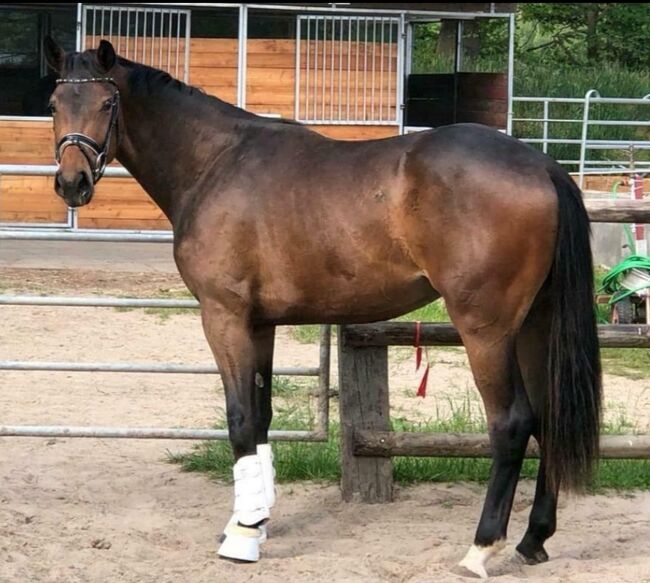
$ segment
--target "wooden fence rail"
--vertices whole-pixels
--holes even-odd
[[[388,382],[388,346],[412,346],[415,338],[415,324],[404,322],[383,322],[374,324],[341,326],[339,330],[339,382],[341,431],[342,495],[345,501],[386,502],[391,501],[393,489],[392,456],[490,457],[489,436],[482,434],[468,434],[397,432],[390,431],[389,389]],[[600,347],[650,348],[650,325],[603,325],[599,327]],[[650,459],[650,435],[601,436],[601,454],[603,458]],[[419,343],[426,346],[462,346],[457,330],[450,324],[422,324]],[[531,439],[528,456],[537,456],[538,452]]]

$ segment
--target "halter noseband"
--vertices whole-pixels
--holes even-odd
[[[61,78],[56,80],[57,85],[67,83],[74,84],[97,83],[110,83],[116,87],[111,102],[111,116],[103,144],[101,146],[93,139],[83,133],[69,133],[63,136],[56,146],[55,153],[56,164],[60,166],[62,155],[69,146],[77,146],[86,159],[92,171],[93,179],[93,185],[97,183],[103,175],[107,164],[107,158],[113,130],[116,126],[119,110],[120,94],[114,79],[110,77],[101,77],[97,78]],[[88,149],[95,155],[94,162],[89,156]]]

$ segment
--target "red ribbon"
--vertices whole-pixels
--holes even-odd
[[[422,347],[420,343],[421,339],[421,322],[417,321],[416,325],[414,345],[416,349],[416,371],[420,369],[422,358]],[[417,391],[417,396],[424,398],[426,394],[430,365],[427,352],[427,365]]]

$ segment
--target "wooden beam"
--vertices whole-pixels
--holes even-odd
[[[371,324],[359,324],[346,326],[347,341],[349,346],[365,347],[376,346],[413,346],[415,337],[415,322],[383,322]],[[599,325],[598,330],[600,346],[610,348],[650,348],[650,326],[637,324],[630,325]],[[422,323],[420,342],[426,346],[462,346],[460,336],[452,324],[444,323]]]
[[[351,347],[346,343],[345,326],[339,328],[339,392],[341,432],[341,463],[342,471],[341,488],[343,501],[360,501],[370,503],[388,502],[392,500],[393,487],[392,462],[389,458],[365,457],[355,455],[353,451],[354,431],[359,428],[375,431],[387,431],[390,427],[390,419],[388,389],[388,362],[387,347],[369,347],[365,348]]]
[[[403,432],[356,430],[354,434],[354,445],[353,450],[355,455],[384,457],[403,456],[434,457],[460,457],[487,458],[491,457],[491,450],[487,434]],[[650,435],[609,435],[601,437],[601,459],[650,459]],[[527,457],[539,458],[539,449],[535,441],[531,440],[526,453]]]
[[[627,200],[623,199],[615,200],[608,199],[604,200],[586,198],[584,201],[591,222],[620,223],[650,223],[650,200]]]

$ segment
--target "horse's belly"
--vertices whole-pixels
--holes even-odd
[[[396,317],[436,299],[439,296],[422,274],[402,274],[396,275],[379,268],[364,272],[348,279],[344,277],[321,276],[312,280],[309,285],[288,285],[286,280],[261,290],[257,312],[261,319],[281,324],[322,323],[339,323],[368,322]]]

